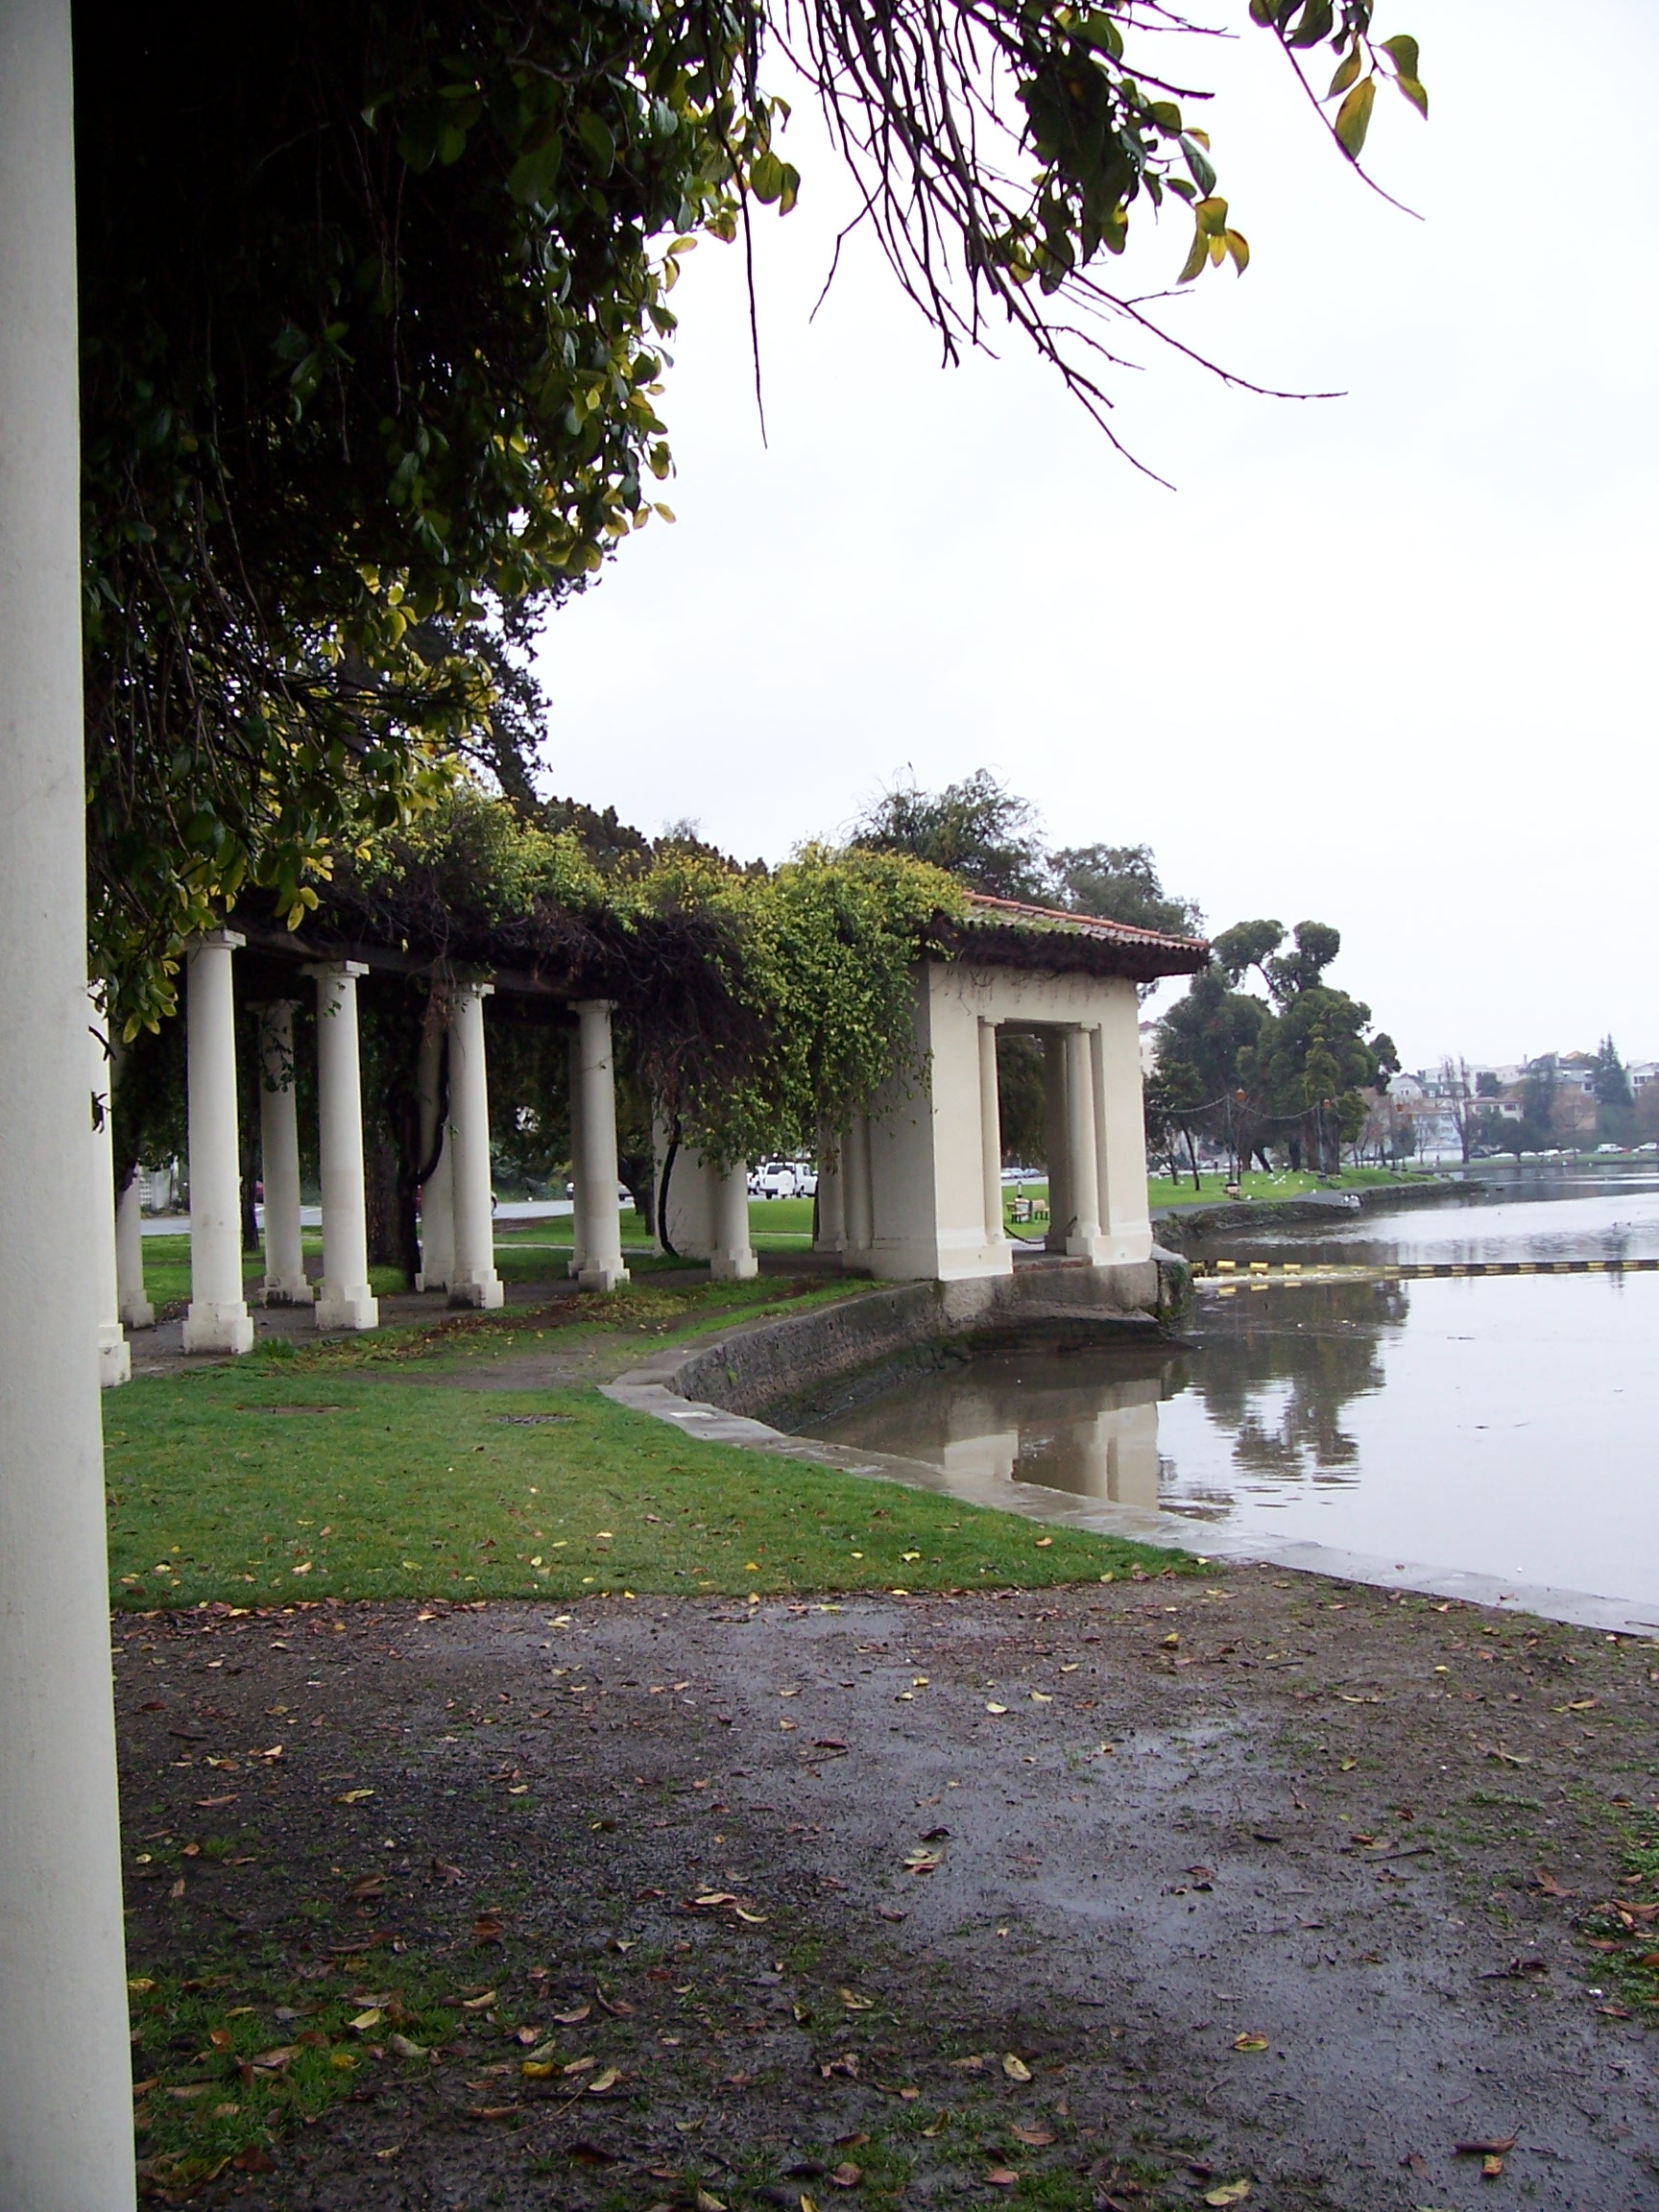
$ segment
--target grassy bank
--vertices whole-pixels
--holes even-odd
[[[687,1438],[664,1424],[616,1407],[591,1386],[512,1391],[501,1361],[608,1347],[613,1372],[637,1340],[696,1334],[786,1298],[791,1310],[847,1294],[845,1286],[760,1284],[635,1286],[579,1305],[274,1350],[230,1365],[139,1380],[105,1402],[111,1573],[114,1600],[132,1608],[219,1600],[247,1605],[329,1598],[523,1597],[566,1599],[589,1594],[726,1593],[1051,1584],[1168,1563],[1164,1552],[961,1505],[948,1499]]]

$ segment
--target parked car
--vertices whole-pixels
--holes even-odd
[[[751,1196],[768,1199],[794,1197],[799,1194],[798,1169],[794,1162],[772,1161],[763,1164],[751,1172],[747,1188]]]

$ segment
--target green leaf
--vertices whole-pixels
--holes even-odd
[[[602,118],[590,110],[584,110],[577,119],[577,135],[603,175],[608,175],[614,162],[615,143],[612,132]]]
[[[1335,119],[1334,132],[1343,150],[1352,160],[1358,161],[1364,144],[1375,102],[1376,84],[1375,75],[1369,75],[1354,87],[1344,100]]]
[[[1399,34],[1379,42],[1379,50],[1387,55],[1399,76],[1415,82],[1420,80],[1420,57],[1418,40],[1409,35]]]
[[[1334,18],[1332,0],[1307,0],[1300,20],[1286,40],[1294,49],[1306,49],[1321,42],[1331,34]]]
[[[543,145],[521,156],[509,173],[507,183],[509,194],[523,205],[543,202],[551,192],[562,163],[563,143],[556,137]]]
[[[764,204],[770,204],[779,200],[783,188],[783,167],[778,156],[768,151],[757,156],[751,165],[749,180],[751,188],[757,198]]]
[[[1353,47],[1339,63],[1332,79],[1327,97],[1334,97],[1348,90],[1358,76],[1361,66],[1361,53],[1357,40]]]
[[[1420,112],[1427,119],[1429,111],[1428,96],[1425,87],[1415,79],[1401,75],[1396,80],[1397,88]]]
[[[1200,233],[1208,237],[1220,236],[1225,230],[1229,204],[1225,199],[1212,196],[1199,202],[1194,210],[1196,223]]]
[[[1190,133],[1180,139],[1182,151],[1194,183],[1202,196],[1213,193],[1216,180],[1215,171],[1205,154]]]
[[[1248,243],[1243,234],[1230,228],[1223,233],[1226,250],[1233,259],[1238,273],[1241,275],[1248,266],[1250,257]]]
[[[1197,276],[1206,265],[1208,258],[1209,239],[1200,227],[1195,231],[1191,248],[1177,279],[1178,284],[1186,284]]]

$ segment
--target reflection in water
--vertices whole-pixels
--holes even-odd
[[[1008,1484],[1038,1484],[1084,1499],[1162,1509],[1272,1542],[1315,1542],[1374,1555],[1659,1605],[1659,1275],[1615,1275],[1309,1284],[1202,1299],[1190,1347],[1003,1353],[899,1387],[817,1429],[824,1437],[930,1462],[957,1494],[994,1503]],[[1555,1205],[1486,1210],[1531,1213],[1535,1236],[1554,1216],[1567,1258],[1596,1255],[1632,1220],[1629,1190],[1599,1192],[1587,1218],[1568,1224]],[[1441,1214],[1425,1234],[1450,1241],[1472,1232]]]
[[[1154,1509],[1159,1503],[1158,1406],[1185,1362],[1176,1349],[1150,1354],[1138,1347],[1126,1354],[1046,1351],[990,1354],[961,1368],[903,1386],[813,1430],[817,1435],[926,1461],[944,1470],[964,1490],[996,1480],[1032,1483],[1090,1499]]]

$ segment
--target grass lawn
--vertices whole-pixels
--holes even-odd
[[[1240,1179],[1243,1195],[1258,1200],[1295,1198],[1324,1189],[1358,1190],[1405,1185],[1431,1179],[1412,1169],[1394,1174],[1383,1168],[1346,1168],[1339,1177],[1328,1180],[1310,1171],[1248,1172]],[[1178,1183],[1158,1175],[1148,1178],[1149,1200],[1153,1207],[1180,1205],[1226,1203],[1226,1174],[1200,1169],[1200,1190],[1194,1190],[1190,1173]]]
[[[218,1600],[247,1605],[322,1599],[623,1596],[658,1592],[737,1594],[897,1587],[915,1590],[1071,1581],[1169,1561],[1162,1552],[814,1467],[688,1439],[667,1425],[616,1407],[589,1386],[515,1394],[420,1380],[535,1350],[625,1329],[652,1338],[719,1326],[786,1293],[789,1306],[846,1295],[845,1286],[756,1284],[630,1287],[558,1312],[493,1315],[445,1331],[413,1329],[252,1355],[236,1364],[136,1381],[105,1402],[112,1597],[128,1608]]]

